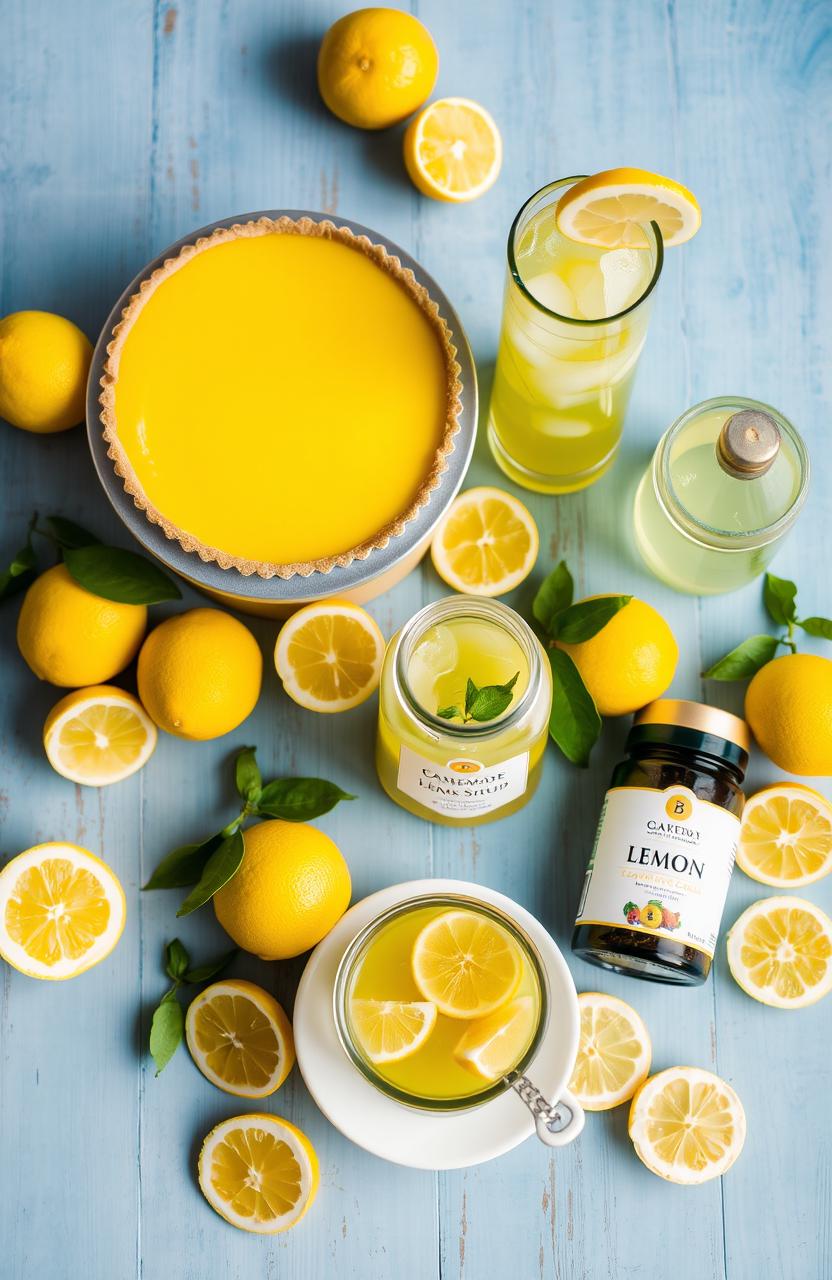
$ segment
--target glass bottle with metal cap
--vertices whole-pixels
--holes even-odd
[[[794,522],[807,496],[810,461],[802,438],[789,421],[772,407],[742,397],[723,397],[699,403],[676,420],[662,438],[637,491],[634,514],[636,541],[644,561],[655,575],[677,590],[698,594],[715,594],[738,589],[763,572]]]

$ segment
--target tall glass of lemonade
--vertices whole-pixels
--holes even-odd
[[[654,222],[643,228],[646,247],[605,249],[569,239],[556,228],[556,204],[567,189],[581,179],[573,176],[550,184],[533,195],[517,214],[508,237],[508,265],[501,336],[491,400],[488,433],[492,453],[502,470],[519,485],[541,492],[564,493],[582,489],[597,480],[611,465],[617,453],[638,359],[645,341],[654,289],[663,265],[662,233]]]

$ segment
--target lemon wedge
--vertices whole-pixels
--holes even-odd
[[[125,894],[117,877],[105,863],[88,851],[74,844],[51,842],[34,847],[12,859],[0,873],[0,956],[21,972],[32,977],[53,980],[72,979],[106,958],[112,952],[123,930],[126,916]]]
[[[507,1003],[488,1016],[472,1021],[455,1047],[454,1056],[457,1062],[471,1073],[486,1081],[494,1081],[500,1079],[513,1069],[528,1047],[536,1030],[537,1021],[534,1001],[531,996],[522,996]]]
[[[745,803],[736,857],[737,865],[751,878],[766,885],[797,888],[813,883],[832,871],[832,805],[818,792],[801,784],[783,783],[760,790]]]
[[[200,1188],[211,1206],[233,1226],[252,1233],[275,1234],[294,1226],[305,1214],[315,1198],[319,1183],[319,1164],[313,1147],[307,1136],[288,1121],[270,1114],[249,1114],[231,1118],[220,1123],[207,1135],[200,1153],[198,1171]]]
[[[58,702],[48,715],[43,729],[43,743],[48,760],[57,773],[71,781],[88,786],[103,786],[123,780],[142,768],[154,751],[158,732],[139,701],[130,694],[114,686],[100,685],[74,691]]]
[[[404,162],[411,180],[422,194],[441,201],[460,203],[473,200],[485,193],[496,181],[502,162],[502,139],[493,118],[482,106],[468,99],[452,97],[435,101],[422,110],[409,125],[404,137]]]
[[[295,702],[308,709],[326,713],[342,712],[363,703],[378,686],[385,646],[384,638],[375,620],[361,607],[345,601],[326,601],[305,606],[288,619],[279,632],[274,655],[276,668],[286,691]]]
[[[515,994],[521,980],[523,961],[518,946],[505,928],[496,922],[473,911],[449,910],[431,919],[417,935],[412,954],[412,968],[414,979],[421,995],[436,1005],[438,1011],[452,1018],[482,1018],[495,1011]]]
[[[726,1173],[742,1151],[746,1132],[745,1114],[737,1094],[724,1080],[704,1069],[680,1066],[660,1072],[648,1079],[635,1094],[630,1109],[628,1128],[637,1155],[650,1171],[671,1182],[686,1185],[699,1184]]]
[[[579,1050],[569,1087],[586,1110],[599,1111],[609,1109],[629,1100],[648,1075],[652,1053],[651,1040],[645,1024],[634,1008],[619,998],[596,992],[581,993],[578,998],[581,1018]]]
[[[206,988],[191,1002],[186,1016],[185,1031],[188,1048],[197,1067],[208,1080],[227,1092],[239,1097],[262,1098],[272,1094],[281,1086],[294,1064],[295,1056],[291,1024],[281,1005],[263,988],[245,980],[226,980],[217,982]]]
[[[774,896],[758,900],[740,916],[729,932],[727,940],[727,959],[732,976],[746,993],[766,1005],[786,1009],[802,1008],[823,998],[832,988],[832,920],[819,908],[807,900],[796,897]]]
[[[398,1061],[411,1056],[418,1051],[431,1035],[437,1019],[437,1008],[432,1002],[410,1002],[363,999],[353,999],[350,1005],[350,1018],[354,1032],[368,1059],[374,1063]]]
[[[522,502],[498,488],[483,486],[467,490],[454,500],[434,535],[431,548],[432,561],[439,576],[456,591],[493,597],[506,593],[524,581],[534,567],[539,549],[538,529],[532,516]]]
[[[622,248],[639,249],[652,247],[646,228],[650,222],[658,223],[665,248],[687,242],[701,226],[701,208],[692,193],[680,184],[668,178],[638,168],[616,168],[584,178],[568,189],[559,201],[556,210],[556,223],[559,231],[572,240],[609,249]]]

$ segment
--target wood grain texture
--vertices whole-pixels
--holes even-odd
[[[694,400],[732,391],[775,403],[805,432],[816,465],[809,505],[774,568],[797,579],[808,612],[828,613],[832,489],[828,469],[830,280],[828,139],[832,122],[830,8],[823,0],[568,0],[515,3],[421,0],[413,8],[435,34],[442,60],[437,93],[473,96],[493,110],[507,150],[500,183],[478,203],[455,209],[424,200],[409,185],[400,162],[401,130],[366,135],[338,124],[317,100],[313,62],[322,31],[347,6],[324,0],[108,0],[9,0],[0,47],[1,313],[37,306],[70,315],[94,337],[124,282],[167,243],[214,218],[260,208],[305,206],[358,219],[411,250],[455,301],[477,357],[485,403],[499,326],[506,228],[528,193],[554,177],[631,163],[676,175],[695,190],[705,211],[702,232],[685,250],[668,254],[619,462],[592,490],[557,500],[527,495],[543,537],[539,574],[509,599],[523,611],[551,558],[566,555],[581,591],[630,590],[666,614],[683,646],[673,692],[740,709],[739,692],[700,682],[701,667],[763,622],[758,586],[706,602],[675,594],[648,577],[632,545],[629,510],[636,482],[662,429]],[[419,822],[383,798],[372,769],[375,702],[342,717],[312,717],[282,696],[270,662],[258,711],[230,741],[190,746],[166,737],[142,774],[99,794],[55,778],[42,756],[39,725],[58,693],[31,678],[14,647],[14,605],[0,615],[0,811],[7,854],[46,838],[71,838],[106,856],[126,884],[129,924],[114,956],[77,982],[54,986],[0,973],[0,1233],[3,1280],[215,1280],[428,1280],[432,1278],[601,1280],[672,1274],[676,1280],[820,1280],[830,1274],[830,1002],[794,1015],[763,1009],[733,986],[721,950],[709,985],[686,993],[609,977],[569,958],[579,989],[606,989],[633,1002],[652,1028],[656,1068],[687,1061],[715,1068],[736,1086],[749,1115],[747,1151],[727,1179],[691,1192],[661,1183],[637,1163],[626,1135],[626,1109],[590,1119],[579,1143],[553,1156],[531,1142],[495,1163],[438,1176],[389,1166],[346,1142],[314,1108],[296,1071],[268,1107],[305,1128],[322,1158],[320,1199],[300,1228],[271,1242],[236,1233],[208,1209],[194,1181],[196,1152],[210,1126],[244,1108],[206,1083],[182,1050],[158,1081],[144,1052],[149,1013],[164,988],[162,944],[178,931],[198,959],[221,949],[224,937],[209,912],[175,923],[176,893],[140,895],[139,887],[163,851],[216,825],[233,800],[228,767],[235,745],[254,741],[267,772],[323,774],[361,796],[320,821],[349,857],[356,897],[390,882],[431,874],[473,878],[510,894],[538,915],[564,948],[607,774],[620,752],[627,725],[610,722],[588,772],[576,773],[550,750],[541,791],[523,812],[500,823],[461,833]],[[45,440],[2,428],[2,554],[14,551],[31,509],[63,512],[124,543],[125,538],[99,487],[80,431]],[[387,635],[443,589],[428,564],[370,608]],[[291,1000],[302,962],[273,967],[245,957],[233,969]],[[731,888],[726,923],[760,894],[738,873]],[[469,481],[504,483],[480,443]],[[275,626],[251,623],[269,659]],[[832,887],[821,883],[809,895],[829,910]],[[751,785],[775,776],[757,756]]]

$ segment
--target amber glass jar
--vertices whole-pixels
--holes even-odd
[[[626,743],[627,758],[615,768],[604,802],[578,909],[571,949],[585,960],[618,973],[682,985],[695,985],[706,981],[711,965],[734,860],[744,798],[741,788],[748,761],[750,733],[744,721],[730,713],[695,702],[660,699],[637,713]]]

